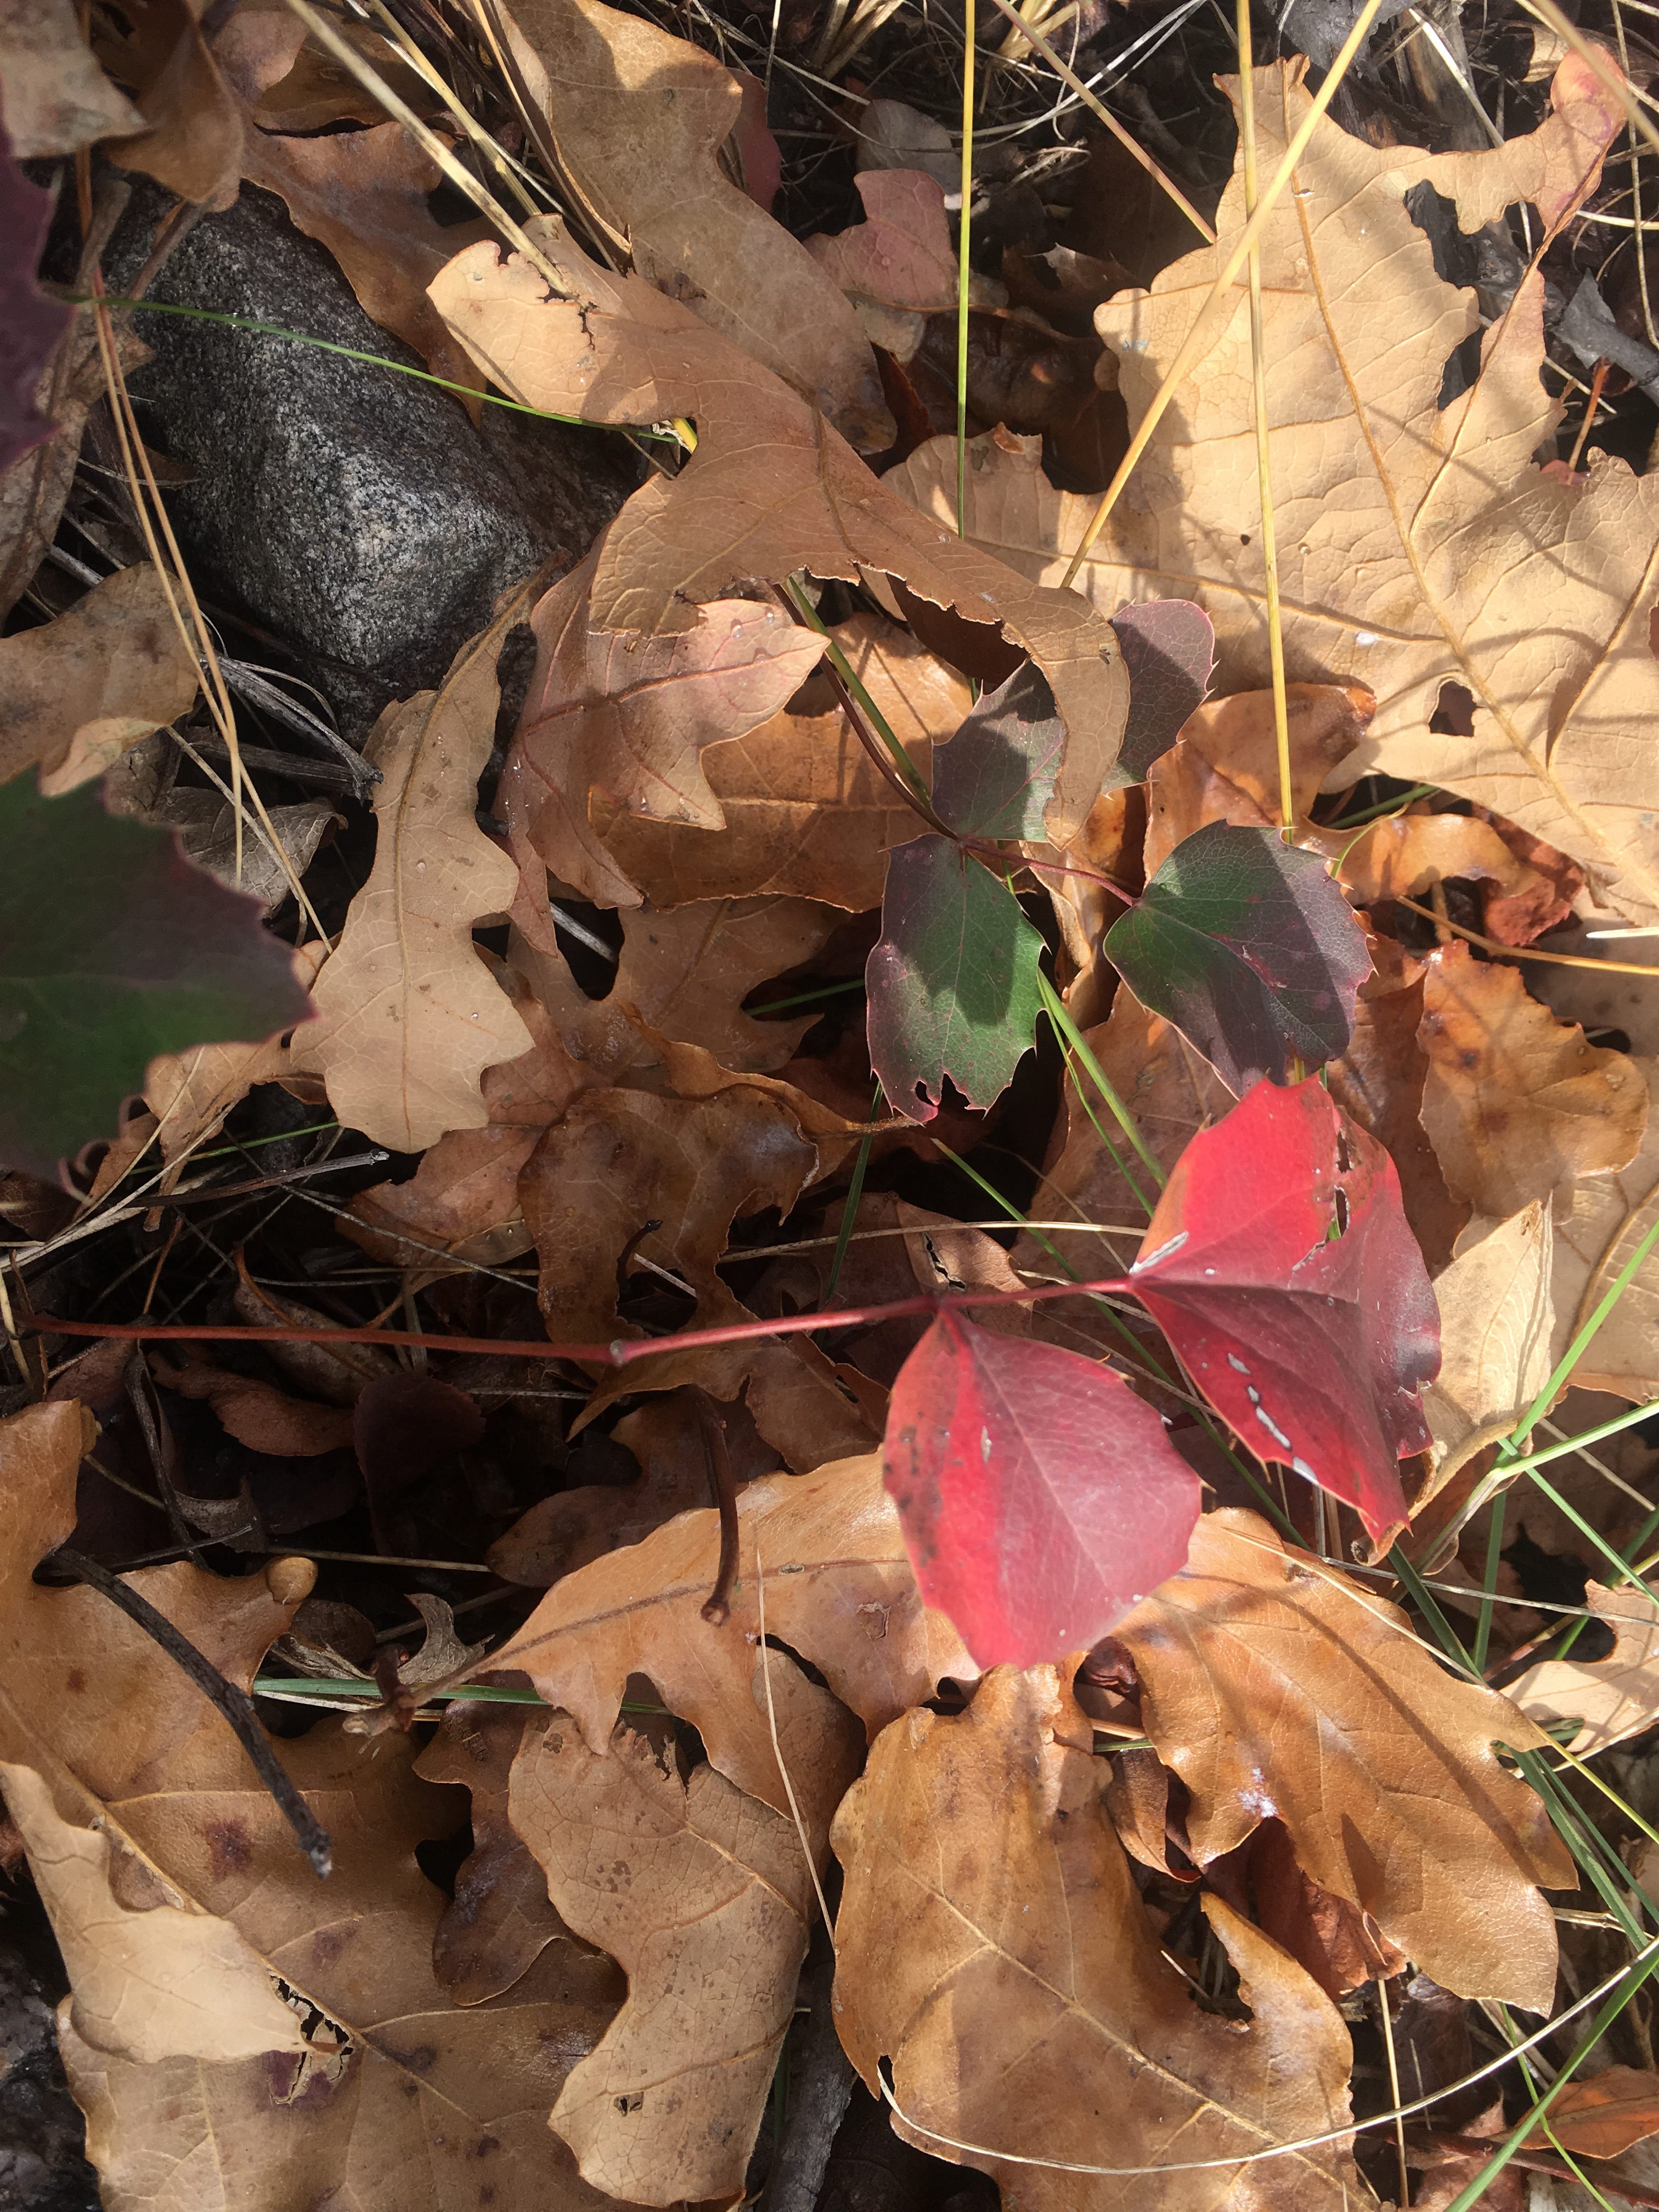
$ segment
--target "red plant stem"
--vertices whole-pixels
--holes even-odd
[[[954,1308],[1029,1303],[1068,1297],[1134,1293],[1131,1279],[1114,1277],[1076,1283],[1028,1285],[1011,1291],[922,1295],[885,1303],[678,1333],[664,1338],[568,1344],[537,1340],[512,1340],[382,1328],[326,1328],[285,1324],[267,1328],[236,1325],[124,1323],[69,1321],[42,1314],[18,1317],[18,1327],[40,1334],[93,1338],[195,1342],[358,1344],[420,1347],[434,1351],[560,1360],[621,1368],[658,1354],[939,1313]]]

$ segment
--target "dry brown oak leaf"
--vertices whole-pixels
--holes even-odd
[[[6,703],[0,726],[0,781],[38,766],[42,790],[55,796],[106,770],[125,750],[187,712],[199,682],[193,658],[182,641],[156,568],[142,562],[104,580],[56,619],[0,641],[0,693]]]
[[[533,1043],[525,1022],[480,958],[472,940],[473,924],[510,907],[518,872],[476,823],[477,781],[489,757],[500,694],[496,667],[501,640],[535,588],[533,580],[505,600],[491,626],[461,648],[440,688],[386,708],[364,750],[384,779],[374,787],[375,856],[368,880],[353,898],[339,942],[313,989],[318,1018],[297,1032],[286,1072],[321,1076],[339,1121],[394,1151],[420,1152],[450,1129],[484,1127],[489,1115],[479,1086],[484,1068],[521,1057]]]
[[[123,37],[107,17],[101,20],[94,50],[115,79],[134,93],[145,128],[132,137],[106,143],[103,151],[120,167],[145,173],[181,198],[219,211],[229,207],[237,197],[243,137],[240,106],[218,67],[190,0],[136,0],[120,11],[128,28]]]
[[[851,302],[865,335],[902,363],[911,362],[921,343],[928,314],[955,311],[958,296],[958,264],[946,217],[944,189],[937,179],[919,170],[875,168],[860,171],[855,180],[867,219],[835,235],[817,234],[806,241],[806,250]]]
[[[893,1506],[883,1489],[878,1453],[795,1476],[767,1476],[738,1492],[739,1565],[728,1620],[718,1628],[702,1618],[720,1559],[719,1515],[711,1508],[684,1514],[639,1543],[592,1561],[556,1583],[522,1628],[489,1662],[490,1674],[522,1670],[549,1704],[570,1711],[592,1751],[608,1746],[629,1674],[647,1675],[671,1710],[699,1729],[712,1764],[738,1788],[788,1818],[789,1803],[769,1729],[759,1638],[757,1555],[765,1573],[767,1632],[812,1664],[870,1734],[933,1693],[944,1676],[970,1680],[977,1670],[947,1620],[922,1606]],[[805,1767],[791,1774],[811,1835],[836,1803],[821,1775]],[[815,1687],[775,1651],[771,1684],[781,1734],[790,1698]]]
[[[639,1332],[618,1316],[623,1261],[665,1267],[695,1295],[697,1327],[719,1327],[754,1318],[716,1271],[737,1217],[773,1206],[786,1214],[805,1186],[835,1158],[805,1136],[781,1085],[727,1079],[708,1096],[680,1098],[617,1089],[586,1091],[541,1139],[520,1177],[520,1200],[540,1262],[539,1304],[550,1336],[557,1343],[602,1343]],[[829,1358],[802,1338],[676,1352],[671,1336],[660,1354],[614,1372],[584,1409],[583,1421],[593,1419],[619,1396],[696,1382],[726,1402],[744,1394],[762,1434],[798,1469],[866,1449],[881,1426],[840,1385]]]
[[[1184,839],[1211,821],[1224,821],[1248,827],[1279,826],[1281,817],[1273,701],[1270,692],[1252,691],[1202,702],[1188,718],[1175,744],[1152,763],[1147,779],[1148,820],[1143,864],[1149,877]],[[1376,704],[1364,687],[1299,684],[1285,687],[1293,816],[1303,824],[1322,781],[1359,743]]]
[[[820,668],[795,698],[744,738],[717,741],[706,748],[698,762],[724,824],[719,836],[693,826],[650,820],[613,806],[599,789],[589,793],[589,817],[614,866],[659,909],[718,896],[795,895],[860,913],[881,903],[888,849],[922,833],[927,825],[872,761]],[[861,612],[834,629],[836,641],[924,782],[930,781],[933,744],[953,735],[972,702],[966,679],[920,646],[911,633],[878,616]]]
[[[1116,1627],[1139,1673],[1145,1728],[1161,1759],[1188,1784],[1190,1853],[1200,1866],[1238,1846],[1262,1819],[1276,1814],[1290,1832],[1299,1864],[1315,1881],[1363,1911],[1427,1974],[1466,1997],[1498,1998],[1545,2012],[1553,2001],[1557,1948],[1554,1920],[1540,1887],[1572,1886],[1571,1863],[1532,1790],[1498,1763],[1494,1743],[1524,1751],[1547,1741],[1503,1696],[1449,1677],[1413,1639],[1401,1613],[1306,1554],[1288,1549],[1260,1516],[1231,1508],[1200,1518],[1188,1564]]]
[[[1516,966],[1475,960],[1466,945],[1455,943],[1438,948],[1426,962],[1419,1042],[1428,1060],[1420,1115],[1451,1193],[1485,1218],[1502,1219],[1584,1176],[1627,1168],[1638,1152],[1648,1123],[1648,1097],[1642,1070],[1627,1054],[1589,1046],[1577,1025],[1563,1024],[1528,993]]]
[[[714,830],[723,827],[722,811],[700,767],[699,752],[719,740],[739,738],[780,710],[817,663],[825,647],[821,635],[792,623],[778,606],[735,599],[714,600],[697,608],[694,626],[665,636],[626,638],[592,626],[589,599],[597,554],[556,584],[530,617],[538,653],[515,741],[499,784],[497,801],[515,858],[528,880],[535,877],[537,858],[586,899],[606,907],[636,906],[641,896],[611,858],[589,823],[589,794],[599,792],[615,808],[651,819]]]
[[[459,2012],[432,1976],[432,1938],[447,1899],[417,1867],[416,1845],[453,1832],[455,1805],[413,1776],[402,1738],[366,1747],[329,1720],[279,1755],[333,1841],[334,1872],[319,1882],[227,1724],[149,1638],[94,1590],[34,1584],[32,1566],[73,1528],[76,1472],[88,1439],[80,1404],[41,1404],[0,1425],[0,1473],[11,1508],[0,1573],[0,1743],[7,1798],[76,1980],[59,2032],[109,2212],[198,2212],[205,2201],[274,2212],[336,2193],[372,2212],[451,2212],[475,2177],[495,2182],[501,2212],[600,2212],[544,2122],[567,2070],[599,2037],[623,1992],[610,1964],[568,1952],[522,1982],[511,2002]],[[228,1582],[182,1563],[127,1577],[228,1676],[246,1688],[266,1646],[287,1628],[307,1581],[283,1561],[269,1573]]]
[[[1659,1060],[1642,1059],[1631,1063],[1649,1088],[1650,1109],[1645,1139],[1634,1158],[1616,1174],[1583,1176],[1557,1189],[1553,1207],[1556,1234],[1553,1279],[1555,1309],[1554,1359],[1563,1357],[1652,1224],[1659,1203]],[[1584,1389],[1610,1392],[1635,1401],[1659,1395],[1659,1255],[1650,1252],[1597,1330],[1574,1370],[1574,1382]]]
[[[543,1868],[552,1901],[578,1934],[612,1954],[629,1976],[629,1998],[597,2049],[571,2071],[553,2111],[552,2127],[573,2149],[584,2179],[611,2194],[657,2205],[740,2197],[794,2003],[814,1905],[811,1874],[792,1818],[744,1794],[705,1761],[682,1779],[672,1756],[622,1726],[605,1751],[592,1751],[566,1714],[530,1721],[510,1776],[511,1821]],[[818,1743],[799,1731],[786,1749],[793,1768],[828,1757],[844,1788],[856,1772],[863,1745],[851,1746],[835,1714]]]
[[[0,97],[13,159],[19,161],[74,153],[82,146],[113,134],[131,135],[142,128],[143,119],[96,66],[82,35],[74,0],[13,0],[8,10],[4,48],[0,52]]]
[[[548,118],[553,170],[616,245],[625,247],[641,279],[688,308],[815,404],[855,447],[879,451],[893,434],[874,360],[851,307],[805,247],[724,173],[718,156],[738,123],[743,99],[739,81],[708,53],[649,22],[592,0],[516,0],[502,27],[531,102]]]
[[[1341,784],[1376,770],[1459,792],[1572,855],[1623,911],[1659,913],[1659,853],[1650,822],[1659,804],[1659,766],[1642,735],[1659,712],[1659,673],[1647,640],[1659,541],[1659,483],[1608,456],[1595,459],[1583,489],[1553,482],[1532,459],[1562,412],[1540,382],[1544,276],[1536,264],[1485,343],[1479,381],[1443,410],[1438,404],[1447,356],[1480,326],[1475,294],[1443,283],[1403,200],[1421,182],[1453,201],[1468,231],[1528,201],[1550,234],[1595,185],[1604,149],[1624,126],[1623,107],[1575,55],[1555,75],[1552,111],[1537,131],[1488,150],[1441,155],[1367,145],[1327,118],[1318,125],[1261,237],[1266,373],[1276,398],[1270,436],[1286,667],[1291,678],[1365,684],[1379,702],[1367,738],[1336,772]],[[1269,651],[1251,408],[1249,298],[1236,287],[1079,577],[1098,605],[1174,595],[1200,601],[1216,628],[1218,690],[1266,686]],[[1081,539],[1096,502],[1048,486],[1034,440],[1018,454],[982,440],[969,469],[969,533],[1037,578],[1058,576]],[[1123,294],[1097,312],[1134,425],[1173,360],[1244,221],[1242,173],[1237,170],[1216,216],[1220,240],[1164,270],[1148,294]],[[1310,104],[1294,64],[1257,71],[1255,108],[1261,173],[1272,174]],[[935,439],[886,479],[938,519],[954,507],[955,453]],[[1472,736],[1430,728],[1445,685],[1461,686],[1473,702]]]
[[[372,128],[303,136],[280,136],[263,125],[258,103],[287,78],[307,44],[305,26],[285,8],[240,7],[215,41],[215,57],[243,105],[242,176],[246,181],[281,196],[297,229],[323,244],[337,262],[366,313],[417,351],[435,375],[474,388],[482,380],[426,297],[427,284],[461,244],[489,234],[483,217],[447,230],[431,213],[429,197],[443,179],[439,165],[398,123],[374,117]],[[384,55],[370,55],[380,74],[390,76]]]
[[[1204,1897],[1205,1916],[1237,1966],[1249,2023],[1227,2021],[1194,2005],[1186,1978],[1164,1955],[1103,1800],[1104,1764],[1063,1737],[1066,1706],[1052,1668],[994,1671],[960,1717],[911,1711],[883,1733],[836,1819],[833,1844],[846,1875],[836,1929],[836,2024],[871,2094],[881,2094],[880,2062],[890,2061],[901,2135],[933,2154],[983,2169],[1030,2212],[1236,2212],[1271,2204],[1276,2212],[1340,2211],[1373,2202],[1345,2142],[1352,2044],[1335,2007],[1300,1966],[1218,1897]],[[1250,2166],[1227,2162],[1328,2132],[1338,2141]]]
[[[521,1710],[459,1697],[449,1705],[433,1739],[416,1761],[416,1771],[428,1782],[459,1784],[470,1790],[472,1850],[456,1873],[453,1896],[434,1935],[434,1975],[458,2005],[474,2005],[498,1996],[518,1983],[550,1945],[576,1941],[549,1899],[545,1875],[508,1820],[508,1778],[531,1715]]]
[[[698,607],[739,581],[780,581],[801,570],[819,579],[896,576],[917,599],[1004,631],[1043,667],[1067,730],[1066,752],[1046,816],[1051,836],[1063,844],[1086,816],[1116,761],[1127,708],[1127,679],[1110,626],[1078,594],[1036,586],[895,497],[806,400],[680,305],[632,276],[618,280],[580,254],[556,219],[530,226],[566,297],[519,255],[506,262],[487,244],[462,252],[434,280],[430,295],[452,329],[506,392],[527,403],[589,421],[647,424],[680,416],[696,421],[698,448],[674,479],[659,478],[632,495],[599,545],[591,596],[592,619],[600,629],[657,634],[693,628]]]

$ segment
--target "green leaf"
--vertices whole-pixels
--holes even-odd
[[[1043,946],[1008,886],[945,837],[929,834],[891,851],[883,908],[883,934],[867,962],[868,1032],[872,1066],[896,1110],[925,1122],[937,1112],[946,1073],[971,1106],[988,1106],[1006,1085],[1024,1053],[1030,1048],[1039,1006],[1038,964]]]
[[[1148,883],[1138,905],[1107,932],[1103,949],[1142,1003],[1175,1024],[1240,1095],[1264,1076],[1285,1083],[1292,1054],[1310,1070],[1344,1052],[1350,1038],[1358,991],[1371,967],[1364,934],[1322,858],[1283,842],[1277,832],[1211,822],[1178,846]]]
[[[175,832],[106,813],[94,785],[48,800],[27,775],[0,787],[0,1162],[47,1177],[92,1139],[113,1133],[121,1101],[140,1090],[149,1060],[205,1042],[258,1042],[307,1018],[311,1005],[286,947],[261,927],[259,902],[229,890],[185,858]]]

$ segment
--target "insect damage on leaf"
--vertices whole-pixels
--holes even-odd
[[[1158,1322],[1200,1388],[1253,1454],[1281,1463],[1355,1507],[1381,1548],[1407,1518],[1397,1464],[1430,1441],[1419,1394],[1439,1367],[1438,1314],[1420,1252],[1404,1218],[1397,1172],[1384,1150],[1344,1116],[1316,1078],[1287,1090],[1261,1083],[1220,1121],[1194,1136],[1169,1180],[1131,1273],[1135,1295]]]

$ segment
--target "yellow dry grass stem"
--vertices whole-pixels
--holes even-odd
[[[961,148],[957,355],[957,523],[958,538],[965,538],[967,374],[970,277],[969,259],[977,37],[976,0],[965,0]]]
[[[1230,292],[1253,246],[1256,246],[1280,197],[1291,183],[1299,161],[1369,33],[1382,0],[1366,0],[1291,143],[1277,172],[1230,250],[1170,368],[1147,409],[1067,568],[1062,583],[1071,586],[1188,371],[1218,334],[1220,308],[1231,313]],[[1537,0],[1537,4],[1552,5],[1553,0]]]
[[[1285,662],[1272,480],[1260,247],[1253,244],[1248,256],[1252,399],[1260,501],[1260,525],[1265,572],[1270,671],[1275,732],[1282,836],[1286,844],[1291,841],[1294,819]],[[1255,212],[1258,194],[1250,0],[1237,0],[1236,14],[1239,63],[1240,155],[1246,217]]]
[[[1456,922],[1403,894],[1396,902],[1458,938],[1497,956],[1588,969],[1602,974],[1626,974],[1659,981],[1659,967],[1595,958],[1585,956],[1555,953],[1528,946],[1513,946],[1492,939]]]

